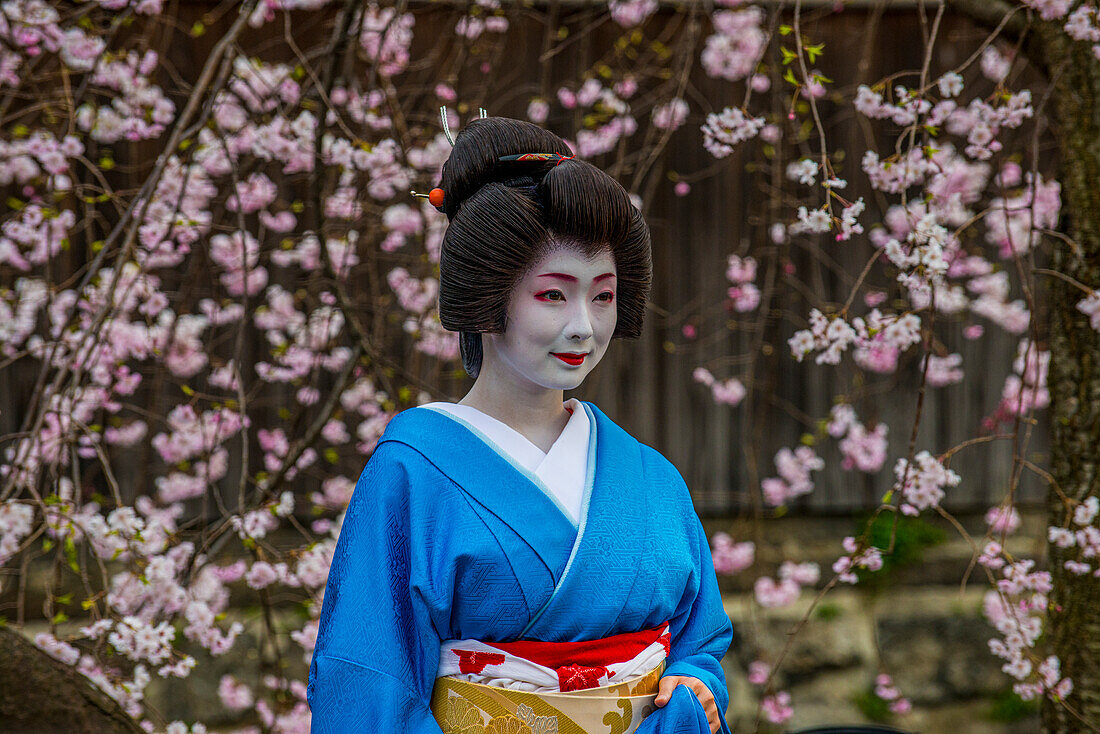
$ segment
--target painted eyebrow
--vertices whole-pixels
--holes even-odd
[[[557,278],[571,282],[577,282],[578,279],[574,276],[562,273],[553,272],[541,274],[535,277],[552,277]],[[610,278],[616,278],[615,274],[608,272],[600,275],[593,279],[595,283]]]

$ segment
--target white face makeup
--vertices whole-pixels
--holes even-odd
[[[609,250],[603,250],[590,260],[578,249],[564,247],[551,250],[536,262],[515,286],[508,307],[505,334],[483,334],[487,357],[496,359],[517,383],[557,390],[568,390],[578,387],[604,355],[617,323],[617,286],[615,262]]]

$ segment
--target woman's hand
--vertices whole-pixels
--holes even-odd
[[[720,715],[712,693],[702,681],[694,677],[680,676],[665,676],[660,679],[659,686],[659,692],[655,702],[658,707],[662,707],[666,705],[677,685],[683,684],[693,691],[699,700],[706,715],[711,734],[716,734],[720,727]]]

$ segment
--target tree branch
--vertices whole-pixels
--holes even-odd
[[[1021,11],[1021,6],[1010,3],[1005,0],[947,0],[948,6],[962,13],[981,25],[990,28],[994,28],[1001,24],[1006,15],[1016,12],[1016,17],[1010,20],[1005,27],[1006,32],[1017,37],[1021,34],[1026,23],[1026,18],[1016,11]]]

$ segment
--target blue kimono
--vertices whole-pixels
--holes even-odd
[[[579,528],[527,473],[457,420],[431,409],[413,408],[393,418],[359,479],[345,516],[330,571],[307,685],[313,733],[346,732],[440,734],[429,707],[443,639],[579,641],[653,628],[669,620],[672,646],[664,675],[692,676],[704,682],[714,695],[726,734],[727,687],[720,661],[732,640],[732,626],[722,607],[708,542],[680,474],[659,452],[638,442],[590,403],[583,403],[590,421],[588,473]],[[670,701],[643,721],[639,734],[710,734],[699,700],[689,688],[678,685]]]

